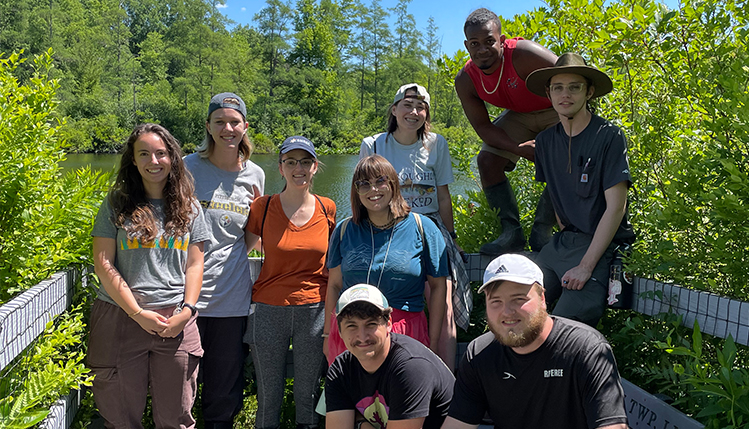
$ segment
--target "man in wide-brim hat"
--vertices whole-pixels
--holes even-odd
[[[555,66],[536,70],[528,76],[526,83],[530,92],[548,97],[559,116],[560,123],[540,133],[535,140],[536,180],[547,184],[561,231],[555,234],[535,259],[544,273],[547,304],[556,302],[552,314],[578,320],[595,327],[607,304],[609,270],[617,246],[634,241],[634,234],[627,218],[627,191],[632,182],[628,166],[626,138],[620,129],[589,110],[588,100],[608,94],[613,88],[612,80],[604,73],[588,65],[579,54],[568,53],[559,57]]]

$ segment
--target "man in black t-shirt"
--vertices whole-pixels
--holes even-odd
[[[497,428],[570,429],[627,429],[627,423],[623,391],[614,357],[609,345],[599,332],[581,323],[547,314],[541,269],[525,256],[505,253],[487,266],[479,293],[485,292],[487,320],[491,332],[473,340],[459,365],[453,399],[442,429],[463,429],[476,428],[487,412]]]
[[[556,233],[535,259],[544,273],[546,295],[549,305],[558,299],[551,314],[580,321],[595,327],[606,307],[610,266],[618,246],[631,243],[635,237],[627,216],[627,191],[632,182],[628,164],[626,139],[621,129],[588,110],[588,100],[605,95],[613,89],[612,81],[605,73],[588,65],[579,54],[567,53],[559,57],[555,66],[536,70],[529,75],[526,82],[529,90],[538,95],[548,97],[561,120],[558,124],[538,134],[535,144],[536,181],[546,182],[561,231]],[[608,299],[613,304],[613,292]]]
[[[444,421],[452,396],[454,377],[445,364],[431,351],[421,343],[407,336],[390,332],[392,324],[390,317],[391,309],[381,292],[373,286],[360,284],[347,289],[341,296],[336,306],[337,322],[347,351],[338,356],[328,371],[325,390],[326,410],[326,427],[332,429],[394,429],[439,428]]]

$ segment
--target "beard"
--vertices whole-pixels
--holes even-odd
[[[548,315],[547,311],[540,307],[529,319],[526,327],[520,332],[511,330],[506,333],[502,333],[495,322],[489,322],[489,327],[497,340],[502,344],[514,348],[527,346],[536,340],[539,336],[543,328]]]

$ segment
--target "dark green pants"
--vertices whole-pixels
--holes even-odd
[[[554,305],[551,314],[579,321],[595,327],[606,308],[606,301],[608,290],[609,269],[613,258],[615,246],[612,242],[599,260],[590,278],[581,290],[570,290],[562,287],[561,278],[569,270],[579,265],[591,242],[592,236],[580,232],[562,231],[555,234],[550,241],[535,258],[536,263],[543,270],[546,301],[549,306]]]

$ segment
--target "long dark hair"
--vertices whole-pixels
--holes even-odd
[[[389,184],[393,194],[389,205],[389,209],[394,218],[399,218],[408,215],[410,211],[410,207],[401,194],[397,173],[392,165],[382,156],[376,154],[364,158],[359,161],[355,168],[352,180],[351,189],[351,194],[352,220],[355,224],[360,225],[361,221],[368,218],[368,214],[367,210],[361,202],[361,197],[358,193],[356,187],[356,182],[384,176],[388,178]]]
[[[114,214],[116,226],[124,229],[130,237],[137,237],[145,242],[152,242],[158,234],[158,227],[152,204],[148,200],[141,176],[134,162],[134,143],[144,134],[155,134],[164,142],[171,162],[171,169],[163,191],[164,205],[164,234],[170,236],[180,236],[187,233],[192,218],[194,199],[194,184],[192,175],[185,167],[182,159],[183,153],[178,141],[161,125],[146,123],[137,126],[128,138],[123,152],[117,177],[108,197]]]

